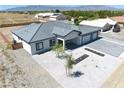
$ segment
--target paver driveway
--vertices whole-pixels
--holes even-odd
[[[87,45],[86,46],[94,49],[100,51],[104,53],[106,53],[113,56],[117,57],[121,56],[119,55],[124,52],[124,46],[123,45],[112,42],[110,42],[106,40],[97,40]]]

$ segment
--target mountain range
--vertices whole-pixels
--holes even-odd
[[[80,10],[85,11],[94,10],[92,11],[99,10],[120,10],[118,9],[110,6],[100,5],[81,5],[77,6],[67,5],[69,6],[65,5],[67,6],[61,5],[55,5],[57,6],[53,5],[28,5],[30,6],[25,6],[12,8],[5,10],[8,11],[49,11],[58,9],[62,11],[71,10]]]

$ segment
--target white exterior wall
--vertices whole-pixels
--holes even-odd
[[[15,39],[17,43],[19,43],[23,41],[16,36],[17,35],[12,34],[14,41]]]
[[[14,41],[15,39],[17,43],[22,43],[23,47],[28,53],[32,54],[31,49],[31,48],[30,44],[29,44],[22,40],[17,37],[16,35],[12,34],[12,35],[14,39]]]
[[[29,44],[22,40],[22,43],[23,47],[28,53],[32,54],[31,48],[30,44]]]

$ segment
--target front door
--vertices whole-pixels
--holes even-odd
[[[58,44],[59,44],[63,45],[63,41],[62,40],[58,40]]]

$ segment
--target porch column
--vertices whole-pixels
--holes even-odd
[[[56,44],[58,44],[58,39],[56,39]]]
[[[63,40],[63,50],[65,50],[65,40]]]

